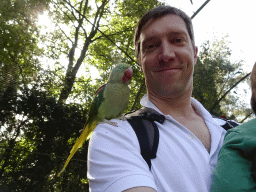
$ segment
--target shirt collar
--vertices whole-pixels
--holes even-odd
[[[155,110],[161,114],[163,114],[152,102],[148,99],[148,95],[146,93],[142,98],[140,102],[141,105],[145,107],[151,108]]]
[[[191,103],[196,112],[202,117],[206,120],[210,121],[215,124],[219,125],[219,123],[213,119],[211,114],[205,109],[201,103],[194,98],[191,97]],[[157,111],[162,114],[164,114],[148,99],[148,95],[146,93],[142,98],[140,103],[141,103],[142,106],[151,108]]]

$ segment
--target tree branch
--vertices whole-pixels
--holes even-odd
[[[253,114],[252,110],[248,115],[246,115],[244,119],[239,122],[242,123]]]
[[[251,73],[251,72],[247,74],[243,77],[236,83],[232,86],[230,88],[227,92],[226,90],[226,93],[223,94],[221,98],[216,101],[213,105],[213,106],[210,110],[210,114],[212,112],[215,107],[219,104],[221,100],[225,98],[227,94],[241,82],[248,77]]]
[[[109,37],[113,36],[122,34],[124,32],[134,31],[132,30],[127,30],[129,29],[121,31],[111,34],[110,34],[105,35]],[[99,36],[93,39],[92,38],[92,42],[93,42],[106,36],[101,35],[103,36]],[[104,31],[104,33],[105,33],[105,32]]]
[[[140,95],[144,89],[145,87],[145,81],[143,81],[143,83],[141,85],[139,90],[137,94],[134,102],[132,107],[130,111],[133,111],[134,110],[137,103],[138,101],[139,103],[139,99]]]
[[[199,13],[210,0],[206,0],[208,1],[204,1],[206,2],[192,15],[191,18],[192,19]]]
[[[120,50],[132,61],[137,64],[138,64],[130,55],[117,45],[116,45],[114,41],[112,40],[106,35],[98,28],[97,30],[104,36],[112,43]],[[92,25],[94,24],[89,20],[83,15],[82,15],[85,19],[87,21]],[[68,3],[66,0],[62,0],[64,1]]]
[[[90,21],[83,15],[79,11],[74,8],[74,6],[69,3],[65,0],[62,0],[67,3],[68,3],[71,8],[79,14],[79,15],[83,18],[79,20],[79,24],[77,28],[76,27],[75,39],[75,43],[73,44],[69,54],[69,64],[66,75],[64,84],[64,88],[62,90],[59,98],[59,102],[61,102],[65,101],[68,97],[73,86],[75,79],[77,73],[85,57],[87,51],[92,39],[96,34],[98,30],[99,26],[99,23],[102,17],[104,12],[104,8],[108,2],[109,1],[104,1],[101,6],[97,10],[95,15],[94,22],[92,29],[89,36],[86,38],[80,55],[74,67],[73,68],[74,57],[75,47],[76,49],[78,38],[78,32],[83,23],[83,19],[86,19],[90,24]]]

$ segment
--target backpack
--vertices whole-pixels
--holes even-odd
[[[159,130],[155,122],[156,121],[160,123],[161,124],[163,124],[165,120],[165,116],[161,114],[155,110],[151,108],[145,107],[143,107],[138,110],[137,111],[126,114],[124,117],[130,124],[135,132],[138,139],[141,151],[141,154],[143,158],[147,163],[149,167],[149,170],[151,170],[151,159],[157,158],[156,157],[156,155],[159,142]],[[223,118],[218,118],[223,120],[227,122],[223,125],[220,126],[227,130],[237,126],[238,125],[240,125],[234,121]],[[213,116],[213,118],[217,118],[218,117]]]

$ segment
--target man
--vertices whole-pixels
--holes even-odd
[[[173,7],[167,6],[161,6],[151,10],[143,16],[139,22],[135,31],[135,47],[137,58],[146,81],[147,93],[141,100],[141,105],[151,108],[164,115],[166,119],[163,124],[157,123],[159,131],[159,143],[157,151],[157,157],[151,161],[151,171],[140,153],[140,147],[135,133],[130,125],[127,121],[117,120],[112,120],[117,123],[118,127],[115,127],[108,124],[101,124],[97,126],[90,140],[88,156],[88,178],[91,191],[132,192],[168,192],[187,192],[210,191],[212,171],[215,167],[217,162],[217,156],[222,145],[224,136],[226,132],[219,125],[199,102],[191,97],[193,85],[193,73],[197,58],[198,49],[195,45],[192,23],[190,18],[182,11]]]
[[[222,148],[219,153],[217,166],[215,170],[214,169],[214,174],[211,192],[225,192],[230,191],[234,192],[249,191],[256,191],[256,118],[250,121],[228,131],[225,137],[224,144]],[[251,85],[252,91],[251,102],[251,106],[255,114],[256,112],[256,64],[255,62],[251,75]]]

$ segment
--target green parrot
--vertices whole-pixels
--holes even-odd
[[[129,91],[128,82],[132,79],[133,71],[130,65],[126,64],[120,64],[113,68],[106,84],[100,87],[97,91],[91,105],[88,118],[84,129],[82,133],[73,147],[68,158],[65,163],[63,168],[58,175],[59,176],[64,171],[66,167],[78,148],[82,147],[83,143],[90,138],[93,131],[96,127],[99,122],[106,122],[116,127],[116,124],[107,120],[119,117],[123,112],[127,108],[130,94],[130,89]]]

